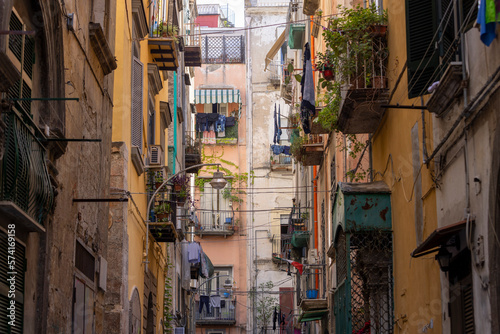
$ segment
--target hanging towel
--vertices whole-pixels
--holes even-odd
[[[226,117],[226,127],[235,126],[236,122],[236,121],[235,117],[231,117],[233,116],[229,117]]]
[[[277,118],[276,107],[276,103],[274,106],[274,115],[273,113],[274,121],[274,128],[273,143],[276,144],[278,143],[277,139],[278,135],[278,125]]]
[[[273,314],[273,330],[276,330],[276,326],[277,314],[277,310],[275,306]]]
[[[200,245],[196,242],[190,242],[187,247],[188,251],[188,259],[189,263],[199,263],[200,261],[200,255],[201,249]]]
[[[314,115],[315,107],[314,83],[313,78],[311,58],[311,54],[310,50],[309,43],[306,43],[304,52],[303,73],[301,84],[302,101],[301,104],[301,120],[303,128],[305,134],[310,134],[310,127],[309,118]]]
[[[278,107],[278,114],[277,118],[278,122],[278,126],[277,131],[278,129],[277,136],[277,144],[279,144],[281,135],[282,134],[281,125],[281,119],[280,108],[280,104]]]
[[[278,145],[271,145],[271,149],[274,155],[278,155],[282,153],[283,153],[284,149],[284,146]]]
[[[291,155],[290,150],[290,146],[283,146],[283,154],[290,156]]]
[[[496,37],[496,17],[497,12],[496,7],[495,0],[481,0],[480,3],[478,12],[477,23],[480,24],[480,38],[483,43],[487,46],[491,44]]]
[[[220,295],[214,295],[210,296],[210,305],[215,308],[220,308],[221,306],[221,299]]]

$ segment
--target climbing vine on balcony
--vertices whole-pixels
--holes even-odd
[[[239,166],[232,162],[222,158],[224,155],[224,147],[221,147],[220,153],[215,152],[215,149],[212,154],[207,154],[204,145],[201,154],[203,163],[221,163],[219,170],[223,172],[225,176],[229,176],[232,178],[227,178],[227,182],[229,183],[230,187],[225,188],[222,192],[223,199],[227,199],[236,204],[244,202],[239,196],[247,193],[241,188],[246,188],[250,178],[250,183],[253,184],[254,176],[254,172],[244,173],[233,172],[224,166],[230,166],[237,170],[239,169]],[[200,178],[199,175],[195,178],[195,185],[202,195],[204,191],[206,183],[212,181],[208,178]],[[204,171],[212,174],[217,170],[217,166],[207,166]]]
[[[169,334],[173,333],[173,301],[172,290],[173,288],[172,283],[172,279],[169,275],[169,270],[172,266],[170,259],[170,253],[167,249],[167,259],[164,270],[164,289],[163,312],[163,333],[167,333]]]

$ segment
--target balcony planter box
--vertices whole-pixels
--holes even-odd
[[[291,243],[293,247],[298,248],[307,247],[309,239],[309,232],[307,231],[297,231],[293,233]]]
[[[310,289],[312,290],[307,290],[306,293],[306,297],[309,299],[316,299],[318,295],[318,290],[314,289]]]
[[[305,32],[305,24],[291,24],[289,30],[289,37],[288,41],[290,50],[291,49],[302,49],[302,42]]]
[[[304,0],[303,7],[303,13],[306,15],[310,16],[314,15],[317,9],[319,8],[320,2],[319,0]]]
[[[377,129],[382,119],[385,109],[380,106],[388,103],[389,92],[388,89],[372,88],[366,88],[364,89],[351,89],[346,92],[342,99],[338,120],[338,129],[345,134],[351,134],[374,133]]]

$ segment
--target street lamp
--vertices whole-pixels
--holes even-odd
[[[220,190],[226,186],[227,182],[223,177],[223,173],[219,171],[220,163],[207,163],[203,164],[199,164],[191,166],[180,171],[170,177],[166,180],[156,189],[148,203],[146,214],[147,214],[147,219],[146,223],[147,227],[146,236],[146,244],[145,265],[145,269],[147,273],[149,260],[148,261],[149,245],[149,235],[150,213],[151,206],[156,196],[161,189],[170,181],[176,176],[188,170],[204,166],[217,166],[217,172],[215,172],[213,176],[213,180],[210,182],[213,188]]]
[[[224,281],[223,287],[229,292],[232,289],[233,285],[230,278],[232,277],[232,275],[226,274],[222,275],[218,275],[208,279],[200,285],[197,289],[193,290],[190,302],[190,307],[191,317],[190,326],[189,331],[190,329],[190,334],[195,334],[195,312],[193,304],[195,294],[199,292],[202,286],[214,279],[222,277],[230,277]]]

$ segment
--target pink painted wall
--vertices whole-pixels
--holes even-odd
[[[195,23],[200,25],[200,27],[209,27],[216,28],[218,27],[219,17],[218,15],[204,15],[202,16],[198,16],[195,21]]]
[[[239,89],[242,101],[240,117],[238,121],[238,130],[239,136],[237,144],[214,145],[208,144],[203,145],[203,152],[204,162],[221,162],[223,167],[234,173],[247,173],[246,150],[246,68],[244,64],[205,64],[195,70],[194,89]],[[226,334],[240,333],[241,329],[237,327],[247,323],[247,294],[245,293],[247,286],[247,257],[246,246],[247,240],[246,201],[246,195],[242,194],[243,203],[233,203],[233,209],[244,212],[236,212],[235,217],[238,221],[237,231],[230,237],[204,235],[203,238],[196,238],[202,246],[204,251],[209,257],[215,267],[222,266],[232,266],[235,284],[233,289],[236,297],[236,326],[226,327]],[[238,104],[233,103],[228,105],[228,112],[238,108]],[[204,112],[204,106],[199,103],[196,107],[196,113]],[[209,327],[197,327],[197,333],[205,333]],[[195,199],[199,200],[199,194],[195,194]]]

